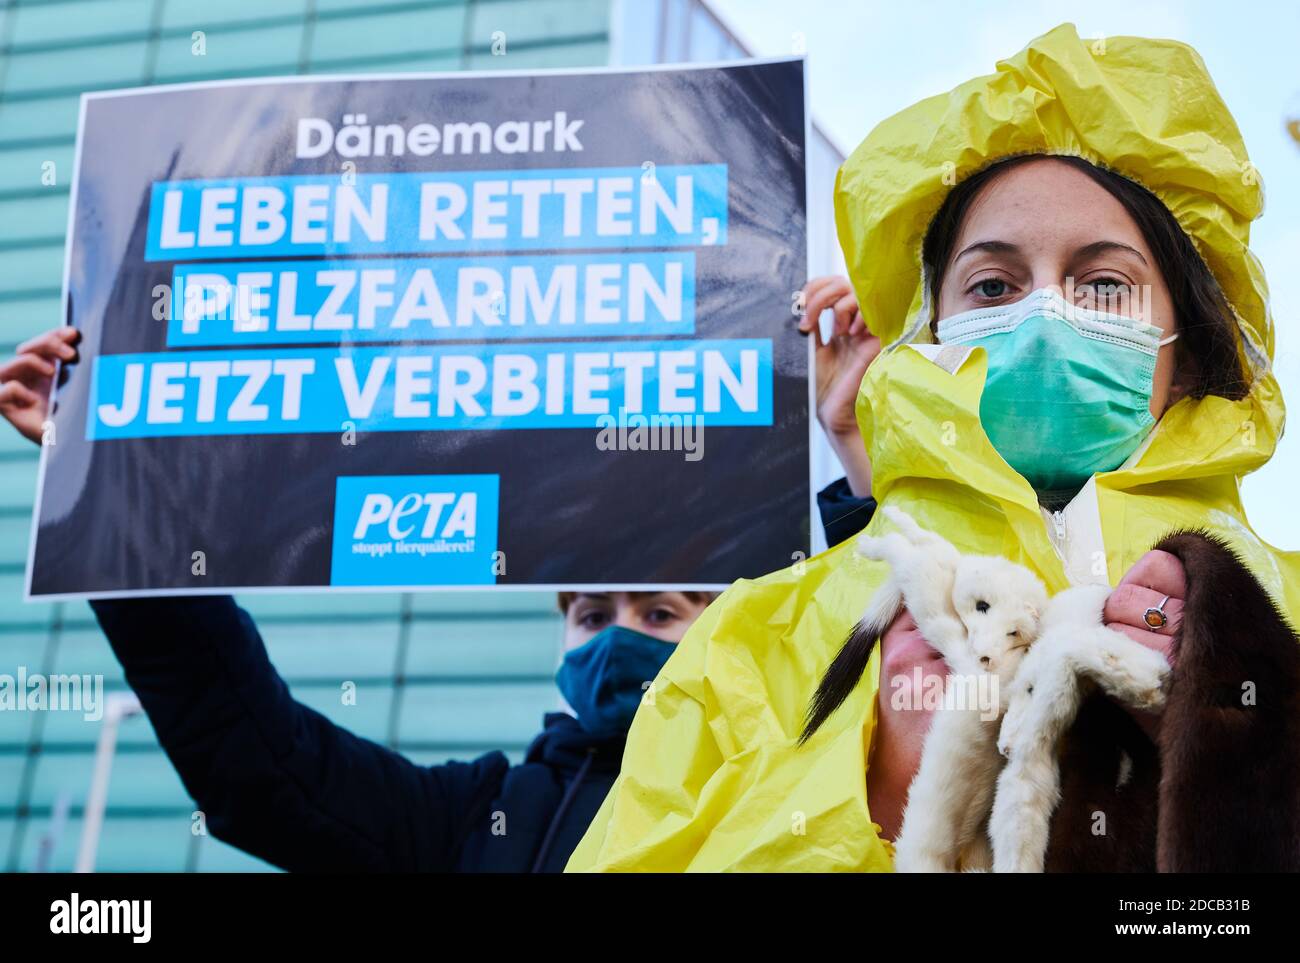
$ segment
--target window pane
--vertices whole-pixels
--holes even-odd
[[[162,38],[159,42],[155,79],[159,82],[172,82],[214,77],[268,73],[282,74],[295,72],[299,61],[303,27],[300,22],[291,25],[251,30],[234,30],[217,27],[206,31],[200,54],[196,53],[195,43],[186,35]]]
[[[465,17],[464,6],[437,6],[388,14],[321,18],[315,26],[312,38],[311,59],[313,63],[325,60],[399,57],[404,55],[454,52],[458,55],[462,47]]]

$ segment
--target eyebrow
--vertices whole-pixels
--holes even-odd
[[[1140,251],[1128,244],[1111,240],[1100,240],[1086,245],[1073,252],[1073,258],[1084,258],[1114,251],[1121,251],[1133,254],[1145,265],[1149,264]],[[986,253],[1020,255],[1023,251],[1020,247],[1009,242],[998,240],[989,240],[972,243],[953,258],[953,264],[968,254],[979,253]]]
[[[640,592],[636,593],[637,597],[634,601],[651,602],[664,599],[677,593],[671,591],[652,591],[648,592]]]
[[[1074,257],[1089,257],[1094,255],[1116,251],[1121,251],[1130,253],[1137,257],[1143,264],[1149,266],[1147,261],[1140,251],[1130,245],[1120,242],[1108,240],[1101,240],[1084,246],[1075,252]]]
[[[1018,246],[1006,241],[994,240],[988,240],[973,243],[965,248],[953,258],[953,264],[969,254],[978,253],[1021,254],[1021,250]]]

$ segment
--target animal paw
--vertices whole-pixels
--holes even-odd
[[[900,560],[912,557],[916,551],[903,535],[896,532],[889,532],[880,536],[860,535],[856,544],[856,552],[863,557],[871,560],[888,562],[892,565],[897,565]]]
[[[1009,702],[1000,726],[997,742],[997,749],[1004,758],[1009,758],[1012,746],[1017,739],[1022,720],[1027,708],[1029,696],[1022,692],[1012,696]]]
[[[873,560],[882,560],[884,556],[884,540],[880,537],[863,534],[859,536],[855,548],[857,554],[865,558]]]
[[[909,514],[896,506],[890,505],[882,507],[882,512],[895,526],[901,532],[910,540],[914,542],[918,540],[918,536],[927,534]]]
[[[1108,648],[1101,651],[1102,661],[1107,670],[1099,681],[1107,693],[1138,709],[1156,709],[1163,705],[1165,698],[1163,688],[1170,670],[1168,663],[1162,654],[1125,638],[1126,645],[1120,650]]]
[[[1165,696],[1161,687],[1152,687],[1143,690],[1135,696],[1134,706],[1139,709],[1152,710],[1161,708],[1165,701]]]

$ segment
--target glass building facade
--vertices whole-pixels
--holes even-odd
[[[222,0],[0,0],[0,356],[9,356],[22,341],[59,323],[64,241],[79,95],[85,91],[151,84],[264,75],[569,67],[735,59],[748,53],[701,0]],[[359,734],[398,749],[421,764],[471,757],[500,747],[517,762],[545,713],[559,704],[552,677],[560,654],[560,622],[553,593],[438,594],[255,596],[242,600],[259,622],[272,660],[300,700]],[[0,711],[0,868],[10,872],[73,869],[82,835],[100,724],[71,712]],[[107,692],[126,692],[120,669],[84,603],[24,604],[21,596],[39,451],[7,427],[0,431],[0,673],[102,674]],[[160,749],[146,719],[137,715],[121,723],[95,864],[100,871],[237,871],[270,868],[192,828],[194,805]],[[811,257],[817,273],[838,269],[828,196],[840,153],[818,132],[809,148],[813,199],[810,208]],[[827,449],[815,455],[815,482],[829,481],[836,467]],[[342,685],[356,684],[355,705],[344,704]],[[497,34],[505,35],[505,56],[492,53]]]

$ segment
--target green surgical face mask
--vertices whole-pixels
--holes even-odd
[[[1158,349],[1178,336],[1160,339],[1161,329],[1136,319],[1077,307],[1048,289],[1039,289],[1015,304],[972,310],[939,321],[939,342],[984,347],[988,353],[988,371],[980,408],[981,421],[990,440],[1003,459],[1039,492],[1077,491],[1093,474],[1117,469],[1138,448],[1155,423],[1149,408]]]

